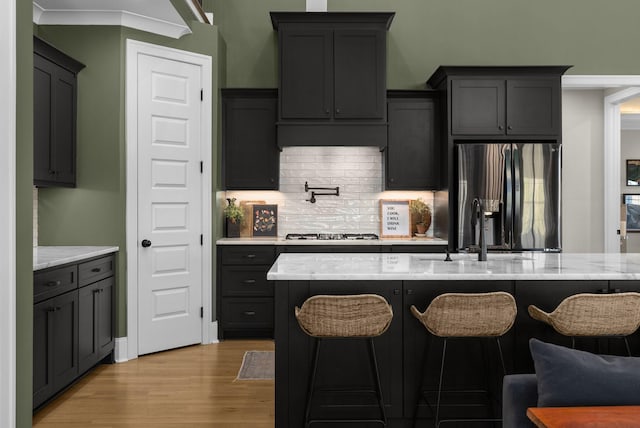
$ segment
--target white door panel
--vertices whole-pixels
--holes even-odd
[[[138,245],[139,309],[138,337],[139,355],[202,342],[202,321],[200,313],[202,302],[202,249],[201,245],[202,221],[201,128],[201,68],[197,65],[146,55],[138,55],[138,241],[149,240],[152,245],[146,248]]]

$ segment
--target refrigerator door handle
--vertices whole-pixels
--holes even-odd
[[[504,229],[505,233],[505,242],[511,249],[513,244],[512,240],[513,212],[513,197],[512,193],[513,187],[512,154],[510,147],[506,145],[505,149],[505,187],[504,191],[505,199],[505,225]]]
[[[512,181],[513,196],[513,223],[512,230],[513,240],[512,249],[517,250],[521,250],[523,245],[522,240],[523,227],[522,208],[522,190],[523,183],[522,158],[522,154],[518,152],[518,145],[514,144],[512,146],[513,182]]]

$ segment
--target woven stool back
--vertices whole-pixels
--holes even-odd
[[[426,309],[424,313],[420,313],[416,307],[412,305],[411,310],[413,314],[427,329],[431,334],[441,337],[492,337],[501,336],[507,332],[513,325],[517,311],[515,300],[508,292],[491,292],[489,293],[448,293],[437,296]]]
[[[305,333],[314,337],[374,337],[383,334],[388,328],[393,317],[393,310],[384,297],[373,294],[361,294],[359,295],[318,295],[308,298],[300,308],[295,307],[295,315],[300,326]]]
[[[532,318],[550,324],[558,333],[568,336],[626,336],[635,332],[640,325],[640,293],[630,292],[628,293],[604,294],[591,294],[585,293],[573,295],[563,300],[553,312],[547,313],[532,305],[527,309]]]

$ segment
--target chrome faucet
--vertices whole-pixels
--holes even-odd
[[[471,223],[475,228],[476,222],[476,216],[479,215],[480,221],[479,228],[480,226],[479,241],[480,250],[478,254],[478,261],[487,261],[487,247],[485,237],[485,217],[483,204],[479,198],[475,198],[473,201],[472,210],[472,219]]]

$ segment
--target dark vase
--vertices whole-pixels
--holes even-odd
[[[230,238],[236,238],[240,237],[240,222],[236,221],[237,222],[233,222],[227,218],[226,223],[226,236]]]

